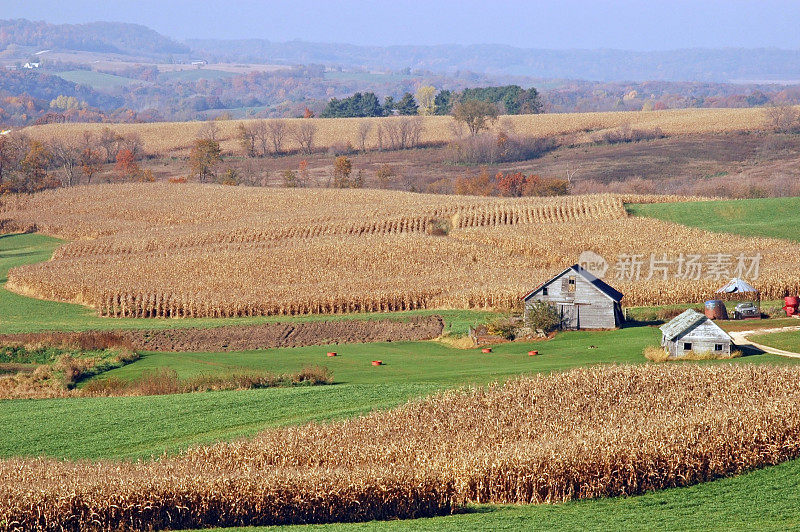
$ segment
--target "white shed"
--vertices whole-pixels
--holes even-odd
[[[714,353],[720,356],[729,356],[731,352],[732,340],[728,334],[709,318],[691,309],[688,309],[667,323],[661,326],[662,336],[661,346],[665,348],[670,358],[681,358],[690,352],[701,353]]]

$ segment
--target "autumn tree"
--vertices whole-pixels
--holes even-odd
[[[333,186],[336,188],[348,188],[351,186],[350,177],[352,170],[352,162],[348,157],[344,156],[335,157],[333,168]]]
[[[116,156],[115,170],[120,180],[128,181],[136,179],[140,171],[134,155],[132,151],[128,149],[121,149]]]
[[[488,129],[491,123],[497,120],[498,116],[497,108],[493,104],[478,100],[467,100],[453,105],[452,115],[455,120],[464,124],[473,136],[484,129]]]
[[[495,183],[492,179],[486,167],[482,167],[479,175],[473,177],[465,176],[461,176],[456,179],[454,186],[454,193],[461,195],[488,196],[493,195],[495,188]]]
[[[417,112],[421,115],[434,115],[436,110],[435,101],[436,89],[432,86],[426,85],[428,86],[420,86],[416,91],[415,96],[419,107]]]
[[[504,174],[499,171],[495,177],[497,189],[501,196],[512,197],[520,197],[523,195],[524,187],[526,183],[526,176],[520,172]]]
[[[290,170],[284,170],[281,175],[283,182],[283,186],[286,188],[295,188],[299,186],[299,180],[297,175],[294,171]]]
[[[304,187],[308,184],[309,178],[308,162],[305,159],[300,161],[298,169],[298,186]]]
[[[34,140],[29,143],[27,152],[20,163],[20,168],[23,178],[23,183],[21,184],[20,191],[25,192],[34,192],[48,188],[53,186],[48,177],[47,170],[52,159],[52,155],[45,145],[39,141]]]
[[[206,182],[213,179],[216,165],[221,162],[221,151],[219,142],[211,139],[197,139],[192,147],[189,160],[190,164],[191,174],[196,176],[200,182]]]
[[[393,178],[397,175],[396,169],[388,163],[385,163],[380,166],[376,172],[376,179],[378,183],[380,188],[388,188],[391,183]]]

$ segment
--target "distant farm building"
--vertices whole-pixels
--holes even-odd
[[[670,358],[682,358],[690,352],[701,353],[711,353],[721,356],[730,356],[732,341],[729,335],[708,317],[693,310],[688,309],[661,327],[662,335],[661,344],[669,355]]]
[[[576,263],[523,297],[526,311],[537,301],[547,302],[556,308],[561,318],[562,329],[610,329],[620,327],[624,321],[620,302],[623,297],[621,293],[580,266]]]
[[[199,68],[199,67],[207,65],[209,63],[205,60],[193,60],[192,62],[191,60],[191,65]]]
[[[41,66],[39,62],[28,62],[23,65],[23,68],[28,69],[37,69]]]

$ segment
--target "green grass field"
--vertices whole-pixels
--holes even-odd
[[[196,81],[202,79],[212,79],[210,80],[223,79],[233,77],[237,75],[236,73],[226,71],[202,68],[194,69],[179,70],[168,72],[163,72],[159,74],[159,77],[167,80]]]
[[[783,350],[795,352],[800,352],[800,331],[788,331],[757,335],[750,335],[749,338],[757,343]],[[795,326],[797,320],[793,320]]]
[[[86,85],[96,89],[109,89],[137,84],[145,84],[146,82],[130,78],[104,73],[85,70],[76,70],[53,73],[59,77],[76,84]]]
[[[747,236],[756,236],[781,238],[800,242],[800,198],[774,198],[653,204],[632,204],[627,206],[629,212],[635,215],[655,218],[711,231],[731,233]]]

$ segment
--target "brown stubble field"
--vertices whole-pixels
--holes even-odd
[[[505,128],[521,135],[548,137],[569,134],[575,135],[578,142],[591,141],[594,133],[626,126],[636,129],[651,130],[659,127],[666,135],[695,134],[751,131],[766,128],[763,109],[749,108],[745,109],[687,109],[656,111],[551,114],[504,116],[499,121]],[[121,134],[135,133],[141,136],[146,153],[161,156],[185,156],[204,126],[204,122],[164,122],[139,124],[112,124],[112,129]],[[358,127],[366,122],[372,126],[367,139],[367,147],[373,149],[378,147],[377,124],[400,120],[400,116],[384,118],[357,118],[313,119],[312,123],[317,127],[315,146],[323,149],[339,143],[359,145]],[[54,138],[68,139],[77,138],[86,130],[97,133],[108,124],[73,124],[69,123],[29,127],[21,131],[39,140]],[[432,144],[446,143],[454,139],[453,120],[450,116],[422,116],[423,131],[420,142]],[[253,121],[217,121],[218,135],[223,151],[230,153],[238,152],[237,127],[240,122],[247,124]],[[305,119],[284,119],[290,127],[309,121]],[[287,138],[286,150],[299,148],[295,140]]]

